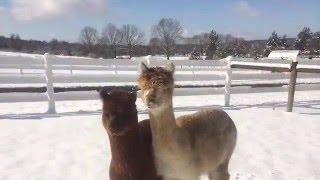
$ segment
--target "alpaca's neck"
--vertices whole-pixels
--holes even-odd
[[[136,126],[126,132],[125,134],[121,135],[109,135],[111,149],[112,157],[113,161],[117,162],[119,165],[123,165],[125,166],[129,164],[134,163],[132,160],[136,158],[140,158],[139,154],[141,151],[141,147],[139,135],[139,131],[138,124]]]
[[[176,128],[176,124],[175,119],[173,108],[172,101],[168,101],[166,105],[162,107],[155,109],[153,109],[149,110],[150,121],[151,125],[152,133],[154,135],[161,135],[166,134],[170,136],[171,136],[171,132],[172,134]]]

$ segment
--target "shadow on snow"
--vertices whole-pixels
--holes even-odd
[[[96,110],[98,111],[86,111],[68,112],[52,114],[44,113],[35,113],[13,114],[6,114],[0,115],[0,120],[35,120],[50,119],[67,116],[84,116],[99,115],[101,114],[101,110]],[[196,111],[207,108],[220,108],[226,110],[239,110],[251,108],[261,108],[270,109],[285,108],[287,104],[286,102],[278,102],[274,103],[268,102],[269,103],[265,103],[249,105],[244,104],[240,105],[235,105],[227,107],[223,106],[216,105],[196,106],[188,106],[178,107],[174,108],[175,112]],[[313,112],[299,112],[299,114],[310,115],[320,115],[320,100],[314,100],[312,101],[298,101],[294,103],[294,109],[297,108],[304,108],[313,111]],[[147,114],[147,110],[141,110],[137,113],[142,114]],[[315,110],[319,110],[319,112],[314,112],[314,109]]]

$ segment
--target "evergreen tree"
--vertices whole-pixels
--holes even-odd
[[[189,60],[200,60],[201,58],[201,50],[197,49],[199,48],[194,48],[189,57]]]
[[[278,49],[280,48],[282,44],[282,40],[274,30],[269,38],[267,44],[267,49],[273,50]]]
[[[284,49],[288,49],[289,47],[287,35],[286,34],[282,36],[281,39],[281,48]]]
[[[320,54],[320,32],[315,32],[314,34],[313,32],[313,37],[310,43],[309,48],[311,51],[311,53],[318,54]]]
[[[235,38],[231,43],[229,46],[231,46],[232,51],[232,55],[238,57],[242,57],[247,56],[249,48],[250,48],[247,42],[243,39],[239,38]]]
[[[217,49],[216,53],[219,58],[224,58],[230,55],[233,55],[234,53],[234,52],[231,46],[229,46],[225,44],[220,44]]]
[[[252,45],[249,50],[250,57],[254,57],[252,58],[257,59],[260,57],[261,57],[262,51],[261,53],[261,48],[258,48],[260,47],[256,45]]]
[[[207,59],[213,59],[213,57],[216,53],[217,50],[220,43],[219,37],[217,33],[215,33],[217,32],[213,30],[210,32],[209,39],[209,44],[206,50]]]
[[[318,33],[315,33],[315,37],[314,38],[317,43],[316,44],[316,49],[318,52],[319,55],[320,53],[320,32],[316,32]]]
[[[302,51],[308,50],[307,49],[309,45],[313,35],[311,29],[307,27],[304,27],[306,28],[302,28],[304,29],[299,33],[295,42],[295,48]]]
[[[266,49],[264,51],[264,56],[268,56],[271,51],[274,50],[281,49],[282,45],[282,40],[278,35],[276,32],[277,31],[273,31],[267,42],[266,47]]]

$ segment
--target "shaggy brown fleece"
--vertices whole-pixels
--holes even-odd
[[[172,74],[173,73],[160,67],[151,67],[153,68],[148,68],[148,71],[142,72],[138,79],[139,88],[140,87],[141,89],[160,88],[165,88],[163,87],[169,88],[173,88],[174,83],[174,79]]]

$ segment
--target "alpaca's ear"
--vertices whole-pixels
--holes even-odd
[[[109,98],[110,97],[110,93],[109,90],[105,89],[100,90],[100,94],[99,92],[100,96],[100,99],[104,99],[105,100]]]
[[[173,73],[174,73],[175,69],[175,66],[173,62],[169,62],[171,63],[168,63],[165,65],[165,69]]]
[[[147,65],[143,62],[140,62],[139,65],[138,69],[139,67],[139,72],[142,73],[148,70],[148,69]]]

